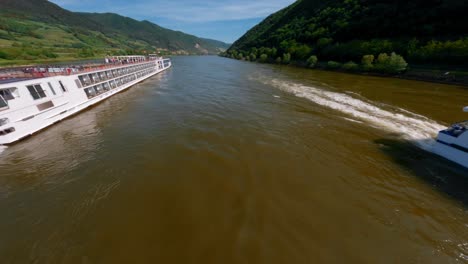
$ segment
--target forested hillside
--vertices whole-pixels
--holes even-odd
[[[411,63],[422,64],[466,65],[468,60],[468,19],[465,13],[468,8],[468,1],[461,0],[323,0],[299,0],[290,6],[270,16],[235,42],[226,55],[231,57],[252,60],[273,61],[286,63],[290,61],[305,61],[309,59],[308,63],[314,64],[318,61],[332,61],[331,68],[334,62],[341,63],[348,62],[357,64],[365,61],[364,55],[369,55],[368,60],[377,61],[379,54],[388,54],[381,59],[390,58],[393,52],[402,56],[394,59],[403,59]]]
[[[110,13],[103,14],[77,13],[68,11],[46,0],[0,0],[0,65],[4,64],[28,62],[36,60],[63,60],[101,56],[108,54],[119,54],[153,52],[157,51],[163,54],[216,54],[227,49],[229,45],[219,41],[204,39],[177,31],[166,29],[147,21],[140,21]]]

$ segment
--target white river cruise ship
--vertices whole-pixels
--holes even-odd
[[[151,56],[121,56],[106,58],[106,63],[83,66],[59,67],[36,67],[4,70],[0,71],[0,145],[6,145],[16,142],[52,125],[136,84],[171,67],[170,59],[163,58],[150,55]]]

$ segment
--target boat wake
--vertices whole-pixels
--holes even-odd
[[[0,146],[0,154],[1,154],[8,148],[6,146]]]
[[[260,80],[261,82],[278,88],[286,92],[291,93],[298,97],[305,98],[317,104],[340,112],[349,116],[348,120],[353,120],[353,122],[362,122],[400,135],[404,139],[413,142],[419,147],[431,152],[435,142],[434,138],[438,132],[446,127],[428,118],[398,107],[370,101],[358,94],[349,92],[345,93],[335,92],[295,83],[276,79],[271,80]]]

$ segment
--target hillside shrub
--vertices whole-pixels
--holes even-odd
[[[364,55],[361,60],[362,68],[365,71],[369,71],[373,69],[374,55]]]
[[[342,68],[347,71],[355,71],[359,70],[359,65],[352,61],[350,61],[348,62],[344,64],[343,64]]]
[[[45,57],[50,58],[57,58],[58,56],[58,55],[50,50],[44,50],[42,53]]]
[[[409,58],[415,61],[422,62],[438,62],[445,63],[449,62],[454,63],[465,63],[468,58],[468,37],[463,39],[452,41],[430,41],[423,46],[417,48],[413,48],[412,52],[409,54]]]
[[[317,40],[317,47],[319,48],[323,48],[331,44],[332,44],[333,40],[332,38],[321,38]]]
[[[341,63],[334,61],[328,61],[327,66],[327,68],[332,69],[337,69],[341,67]]]
[[[307,61],[307,66],[311,68],[314,68],[316,65],[318,61],[318,60],[317,56],[313,55],[312,56],[311,55]]]
[[[291,60],[291,55],[288,53],[284,53],[286,54],[283,54],[282,62],[285,64],[289,64]]]
[[[402,56],[398,55],[397,54],[393,52],[390,56],[388,54],[384,53],[379,54],[375,64],[375,70],[383,73],[396,74],[400,73],[406,70],[408,64],[407,63]]]
[[[277,57],[276,62],[276,63],[281,64],[282,62],[282,58],[281,57]]]
[[[266,54],[261,54],[260,57],[260,62],[264,63],[267,62],[268,58],[268,55]]]
[[[312,50],[308,45],[299,45],[295,47],[294,52],[294,56],[296,59],[303,60],[307,58],[310,54]]]
[[[8,59],[8,54],[5,52],[0,50],[0,59]]]
[[[84,48],[80,50],[77,55],[82,58],[93,57],[95,54],[93,50],[89,48]]]

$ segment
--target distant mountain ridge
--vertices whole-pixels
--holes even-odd
[[[115,52],[126,50],[158,51],[169,54],[216,54],[226,50],[230,45],[219,41],[201,38],[178,31],[166,29],[148,21],[139,21],[113,13],[84,13],[72,12],[46,0],[0,0],[0,59],[26,59],[39,57],[30,48],[35,47],[60,56],[74,56],[89,57],[89,55],[111,51]]]
[[[196,53],[208,53],[215,54],[227,49],[231,45],[219,41],[201,38],[178,31],[166,29],[146,20],[139,21],[113,13],[76,13],[86,18],[107,29],[116,33],[122,33],[132,38],[148,42],[160,48],[164,48],[170,50],[183,50]],[[198,44],[201,48],[197,48]]]

